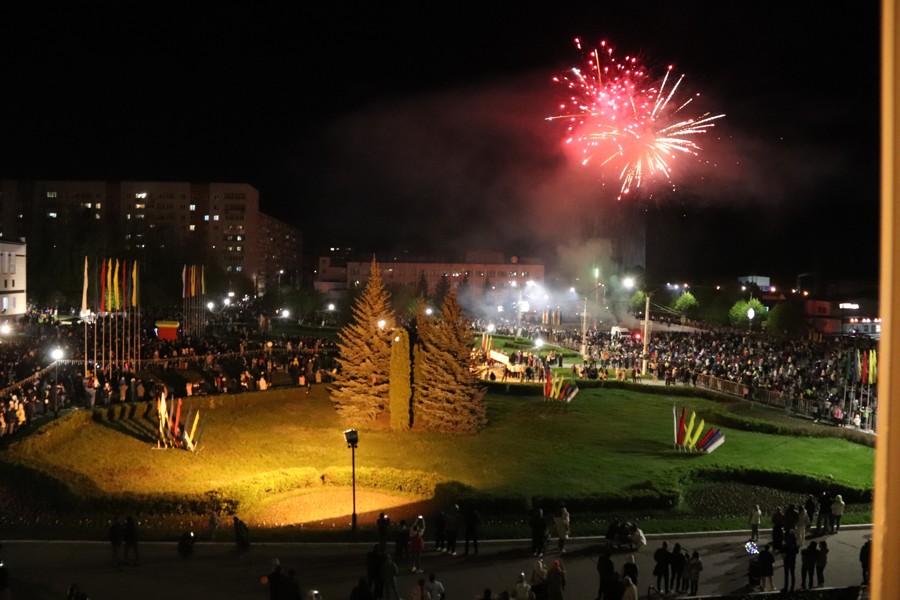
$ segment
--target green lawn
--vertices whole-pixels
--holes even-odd
[[[535,398],[488,395],[489,425],[478,435],[461,436],[362,429],[356,457],[358,469],[393,469],[413,472],[411,477],[431,476],[436,481],[454,481],[478,491],[502,497],[552,496],[572,498],[615,495],[632,490],[685,490],[702,471],[741,468],[805,475],[856,488],[872,487],[874,450],[837,438],[770,435],[727,429],[725,444],[711,455],[687,454],[672,449],[672,404],[686,404],[689,410],[713,407],[715,401],[604,389],[585,389],[570,406]],[[327,471],[333,479],[349,470],[350,453],[342,439],[343,428],[328,400],[324,387],[318,386],[309,397],[296,389],[192,400],[207,418],[200,452],[152,449],[152,423],[141,418],[99,423],[81,410],[45,427],[4,451],[0,460],[24,464],[64,481],[79,494],[91,496],[127,494],[193,496],[216,490],[239,496],[245,507],[266,492],[258,487],[276,491],[295,486],[296,470],[306,469],[308,478]]]

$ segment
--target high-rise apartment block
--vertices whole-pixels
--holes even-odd
[[[183,248],[187,254],[206,256],[217,262],[225,271],[244,274],[261,291],[285,277],[284,282],[299,281],[301,233],[296,229],[259,211],[259,192],[253,186],[242,183],[204,183],[148,181],[37,181],[3,180],[0,184],[0,239],[19,239],[50,221],[78,223],[79,227],[91,223],[112,233],[127,251],[151,250],[170,244]]]

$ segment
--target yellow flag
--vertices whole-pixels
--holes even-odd
[[[137,260],[133,261],[132,276],[132,294],[131,303],[132,307],[136,307],[138,304],[138,279]]]
[[[114,298],[114,307],[117,311],[121,306],[120,302],[119,279],[119,259],[116,259],[114,277],[113,275]]]

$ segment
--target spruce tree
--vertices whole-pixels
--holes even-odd
[[[409,333],[403,328],[397,328],[394,335],[391,348],[390,396],[390,412],[391,430],[405,430],[409,428],[410,422],[410,407],[412,393],[411,382],[411,365]]]
[[[413,397],[413,421],[415,427],[427,430],[460,433],[475,433],[486,421],[483,398],[485,390],[470,369],[470,359],[472,336],[468,323],[464,316],[452,291],[445,299],[439,319],[427,318],[422,305],[417,315],[418,341],[415,350]]]
[[[353,307],[351,321],[338,332],[338,342],[340,369],[331,389],[331,399],[340,415],[350,424],[360,424],[375,419],[388,406],[390,364],[391,360],[391,342],[395,321],[389,295],[382,282],[377,262],[373,256],[369,281]]]

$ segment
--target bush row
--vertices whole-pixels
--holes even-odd
[[[783,472],[758,469],[723,466],[712,466],[695,469],[689,476],[693,481],[702,480],[717,482],[722,481],[738,481],[745,484],[756,485],[779,489],[805,495],[810,494],[816,495],[821,491],[828,491],[834,494],[841,494],[846,503],[864,503],[871,502],[873,498],[873,489],[853,486],[846,483],[833,481],[823,483],[822,479],[802,473]]]

